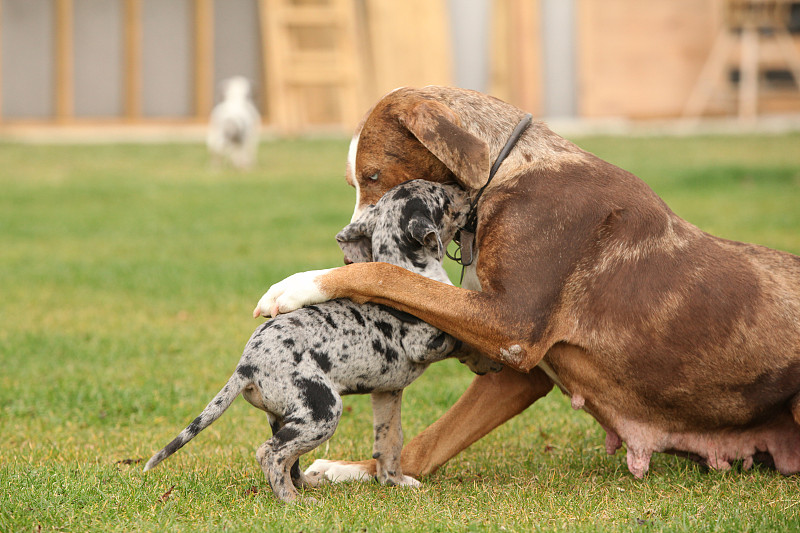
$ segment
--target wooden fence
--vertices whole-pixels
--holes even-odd
[[[383,94],[397,87],[455,83],[451,26],[458,23],[457,4],[445,0],[107,0],[0,0],[0,128],[24,124],[204,124],[217,98],[220,81],[232,75],[245,75],[255,83],[258,104],[267,126],[280,133],[351,129],[362,113]],[[540,116],[547,111],[545,88],[555,81],[547,78],[543,13],[549,1],[565,1],[574,6],[574,47],[576,115],[580,117],[677,118],[688,110],[695,114],[733,113],[741,99],[748,99],[748,115],[777,111],[800,112],[796,59],[800,21],[800,2],[777,0],[485,0],[490,6],[489,70],[485,89]],[[783,31],[780,45],[769,41],[775,31],[756,30],[757,51],[743,52],[738,28],[725,28],[725,5],[780,3],[793,34]],[[712,77],[709,65],[717,36],[730,36],[729,54],[718,60]],[[749,90],[739,91],[743,71]],[[742,54],[751,57],[745,69]]]

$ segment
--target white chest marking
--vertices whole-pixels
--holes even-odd
[[[547,376],[566,394],[571,397],[571,394],[565,387],[548,363],[543,360],[537,364],[540,369],[544,371]]]
[[[482,289],[480,282],[477,275],[478,252],[475,250],[472,264],[464,268],[464,276],[461,285],[462,287],[470,290],[481,291]]]
[[[356,134],[352,139],[348,150],[347,167],[347,171],[351,178],[356,191],[356,200],[353,214],[351,218],[351,222],[355,221],[359,214],[359,210],[358,207],[360,203],[360,188],[356,171],[356,164],[357,150],[360,134]]]

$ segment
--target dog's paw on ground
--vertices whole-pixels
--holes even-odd
[[[352,481],[370,481],[374,477],[366,471],[363,466],[349,463],[321,459],[317,459],[311,466],[306,469],[305,475],[309,482],[314,486],[326,481],[336,483]]]
[[[422,486],[421,482],[411,476],[403,475],[403,479],[401,483],[397,484],[396,486],[412,488],[418,488]]]

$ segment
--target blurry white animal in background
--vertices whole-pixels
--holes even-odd
[[[250,83],[245,77],[237,76],[225,80],[222,86],[223,100],[214,107],[211,114],[207,142],[207,146],[216,163],[227,160],[236,168],[243,169],[251,167],[255,161],[259,138],[260,115],[252,101]]]

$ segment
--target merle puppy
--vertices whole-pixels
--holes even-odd
[[[301,473],[298,458],[333,436],[342,412],[342,395],[371,393],[374,422],[374,454],[379,482],[390,485],[416,485],[416,480],[402,474],[400,460],[402,437],[400,414],[402,390],[420,376],[430,363],[457,356],[458,341],[417,318],[374,303],[358,305],[348,300],[334,300],[276,317],[260,326],[249,339],[235,372],[220,392],[188,427],[146,463],[145,472],[167,458],[223,414],[240,392],[249,403],[266,412],[274,435],[257,449],[256,456],[277,497],[289,503],[299,496],[295,487],[315,486],[320,480]],[[417,180],[398,185],[336,236],[347,258],[353,262],[386,261],[440,281],[450,283],[441,263],[445,248],[465,219],[467,207],[464,192],[458,187]],[[500,366],[488,359],[463,352],[464,361],[475,373],[499,370]]]

